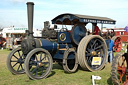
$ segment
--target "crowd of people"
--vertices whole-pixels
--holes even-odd
[[[0,49],[8,48],[12,48],[13,45],[17,45],[22,43],[20,42],[26,37],[23,36],[19,36],[21,37],[15,38],[15,37],[13,34],[11,38],[11,36],[9,37],[8,35],[5,39],[2,34],[1,32],[0,37]]]

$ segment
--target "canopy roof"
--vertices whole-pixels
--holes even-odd
[[[108,24],[114,24],[117,22],[115,20],[105,17],[91,16],[86,15],[74,14],[67,13],[59,15],[53,19],[52,20],[52,24],[60,24],[71,25],[76,23],[80,23],[78,22],[83,23],[95,23]]]

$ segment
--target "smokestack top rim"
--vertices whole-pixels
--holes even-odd
[[[29,4],[34,5],[34,2],[27,2],[26,4],[28,5]]]

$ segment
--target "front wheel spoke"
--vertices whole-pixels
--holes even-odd
[[[38,74],[38,69],[37,67],[36,74],[37,76]]]
[[[36,62],[32,62],[28,64],[31,66],[33,66],[33,65],[37,66],[37,63]]]
[[[38,65],[37,67],[33,69],[32,73],[33,73],[38,69]]]
[[[40,62],[42,58],[42,52],[40,55]]]
[[[21,69],[24,70],[22,64],[21,65]]]
[[[34,64],[37,65],[37,61],[33,60],[32,61],[31,59],[30,64]]]
[[[14,54],[12,55],[17,59],[18,59]]]
[[[45,65],[49,64],[49,62],[42,62],[42,64],[46,64]]]
[[[21,57],[25,58],[23,52]]]
[[[43,65],[43,67],[45,70],[49,67],[44,67]]]
[[[41,60],[41,61],[45,59],[47,56],[45,55],[46,56],[42,59]]]
[[[36,55],[35,53],[35,58],[38,63],[38,60]]]
[[[18,52],[19,56],[21,57],[19,50]]]
[[[17,71],[19,71],[21,65],[21,63],[18,67]]]
[[[19,62],[16,60],[11,60],[11,62]]]
[[[41,67],[41,74],[42,76],[44,69],[43,71],[43,67]]]
[[[12,67],[15,67],[18,63],[17,61]]]

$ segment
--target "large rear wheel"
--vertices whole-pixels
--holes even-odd
[[[107,48],[106,43],[103,38],[98,35],[90,35],[85,37],[84,37],[79,44],[77,53],[78,55],[78,60],[80,65],[84,70],[95,71],[101,70],[104,66],[106,62],[107,55],[108,51],[107,53]]]

